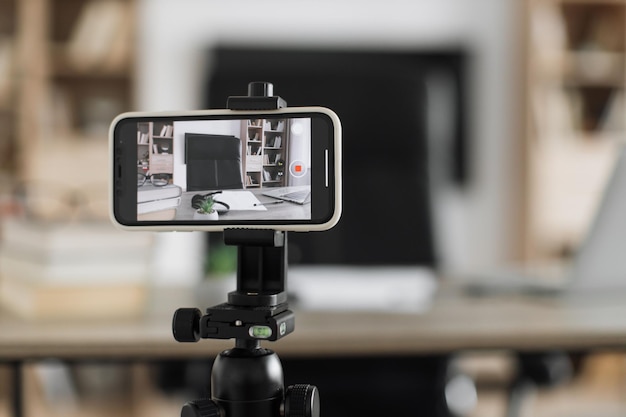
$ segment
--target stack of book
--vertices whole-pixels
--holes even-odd
[[[10,218],[3,221],[2,228],[2,238],[0,242],[0,301],[2,308],[25,318],[44,319],[71,318],[75,319],[114,318],[134,316],[143,313],[147,294],[153,234],[122,232],[107,222],[86,222],[54,223]]]
[[[181,200],[182,190],[178,185],[170,184],[163,186],[154,186],[151,184],[147,183],[138,188],[138,220],[170,220],[174,218],[176,213],[176,209],[180,204]]]

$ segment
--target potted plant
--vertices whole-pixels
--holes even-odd
[[[215,209],[215,201],[212,195],[208,195],[201,200],[194,214],[194,220],[218,220],[218,213]]]

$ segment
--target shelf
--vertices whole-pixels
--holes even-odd
[[[527,33],[530,37],[526,54],[528,82],[525,89],[526,118],[524,199],[526,211],[523,229],[526,234],[523,245],[526,259],[545,259],[572,252],[580,242],[605,183],[612,156],[626,132],[626,0],[526,0],[528,7]]]
[[[266,185],[273,186],[284,184],[284,178],[276,179],[269,179],[276,177],[277,173],[281,166],[274,163],[269,163],[269,161],[275,161],[280,154],[281,161],[287,154],[288,131],[284,128],[288,125],[287,119],[280,119],[278,123],[281,125],[282,129],[270,129],[271,125],[268,119],[259,119],[256,125],[249,125],[250,121],[242,123],[241,134],[246,139],[243,145],[246,151],[243,159],[244,169],[248,176],[254,179],[255,184],[251,184],[251,181],[246,181],[246,187],[250,187],[261,188]],[[282,146],[267,146],[268,144],[272,145],[279,142]]]
[[[141,167],[144,171],[154,174],[159,173],[173,175],[173,150],[172,146],[173,134],[173,125],[168,123],[141,122],[137,126],[137,135],[143,137],[142,142],[137,144],[138,148],[138,153],[141,152],[140,159],[144,162]],[[155,135],[154,132],[167,133],[167,136]],[[164,152],[163,146],[167,146]]]
[[[13,36],[16,31],[16,18],[15,20],[16,12],[17,0],[0,0],[0,36]]]
[[[617,53],[602,51],[572,51],[564,54],[563,77],[567,85],[623,87],[625,83],[624,71],[625,57],[624,53]]]
[[[65,50],[62,45],[51,45],[51,65],[52,73],[56,78],[99,79],[107,78],[114,79],[125,80],[129,79],[129,75],[132,70],[130,60],[126,59],[118,64],[112,65],[94,65],[84,66],[78,65],[66,57]]]
[[[0,0],[0,40],[10,35],[14,42],[15,67],[19,75],[11,77],[10,83],[12,110],[11,127],[3,126],[5,130],[14,132],[8,140],[4,133],[0,133],[0,142],[15,167],[10,172],[20,180],[40,175],[38,164],[34,163],[33,149],[44,146],[49,142],[70,144],[77,152],[68,152],[63,162],[60,155],[54,154],[59,165],[72,165],[80,156],[81,142],[106,142],[110,122],[117,114],[133,109],[133,77],[135,0],[109,1],[85,0],[38,0],[34,1]],[[3,145],[8,141],[13,143],[7,150]]]
[[[17,0],[0,0],[0,127],[0,177],[10,173],[16,169],[16,162],[14,156],[17,145],[16,131],[17,127],[15,121],[17,117],[15,87],[15,83],[17,59],[17,43],[16,24]]]

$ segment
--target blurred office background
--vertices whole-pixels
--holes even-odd
[[[619,0],[574,0],[377,1],[238,2],[143,0],[0,0],[0,212],[2,216],[1,295],[6,313],[34,319],[55,314],[61,319],[77,315],[111,319],[140,315],[150,308],[151,290],[173,286],[193,287],[205,280],[209,243],[205,234],[122,236],[107,225],[106,210],[108,172],[107,137],[109,123],[116,114],[130,110],[157,111],[224,107],[227,95],[245,95],[247,81],[268,80],[290,105],[324,105],[335,109],[344,122],[345,216],[336,231],[293,238],[294,266],[327,264],[355,267],[419,267],[452,281],[467,274],[514,264],[552,264],[570,260],[586,231],[626,129],[624,90],[626,78],[626,2]],[[624,411],[626,366],[621,355],[604,354],[587,358],[577,380],[540,398],[536,415],[568,415],[564,403],[597,404]],[[31,393],[48,402],[46,383],[74,372],[58,397],[77,402],[70,410],[58,404],[47,408],[51,414],[80,410],[82,392],[104,393],[121,379],[152,386],[143,391],[155,396],[154,381],[136,366],[106,365],[68,369],[55,362],[30,374]],[[91,286],[53,280],[65,270],[56,268],[43,288],[24,287],[16,271],[25,271],[7,246],[17,245],[36,254],[52,248],[31,244],[44,236],[78,277],[89,269]],[[479,388],[478,407],[470,415],[501,415],[501,397],[491,394],[507,384],[512,362],[500,355],[481,357],[467,365]],[[27,305],[16,295],[46,290],[46,285],[71,285],[102,307],[116,299],[115,309]],[[84,259],[118,267],[93,272]],[[66,235],[70,227],[73,239],[54,240],[55,233]],[[166,411],[167,393],[158,402]],[[85,385],[74,394],[71,384]],[[480,391],[482,377],[488,389]],[[46,270],[38,259],[38,272]]]

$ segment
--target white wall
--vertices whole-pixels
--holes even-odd
[[[456,270],[499,263],[510,258],[513,215],[515,211],[514,168],[517,164],[515,156],[515,92],[517,57],[522,53],[517,49],[516,28],[521,17],[516,15],[517,2],[513,0],[428,0],[344,1],[316,0],[293,1],[283,0],[222,2],[206,0],[142,0],[139,4],[138,97],[141,110],[166,110],[197,109],[201,103],[200,84],[207,68],[206,53],[210,47],[221,42],[305,47],[309,46],[404,49],[433,49],[449,46],[465,46],[472,55],[472,65],[469,77],[472,101],[469,105],[471,120],[473,182],[468,189],[460,190],[442,181],[436,196],[437,227],[446,270]]]
[[[304,164],[307,168],[306,175],[299,177],[295,177],[290,174],[288,178],[290,186],[311,185],[311,179],[311,122],[310,118],[292,119],[290,126],[289,142],[288,151],[289,155],[287,159],[291,163],[298,161]]]

